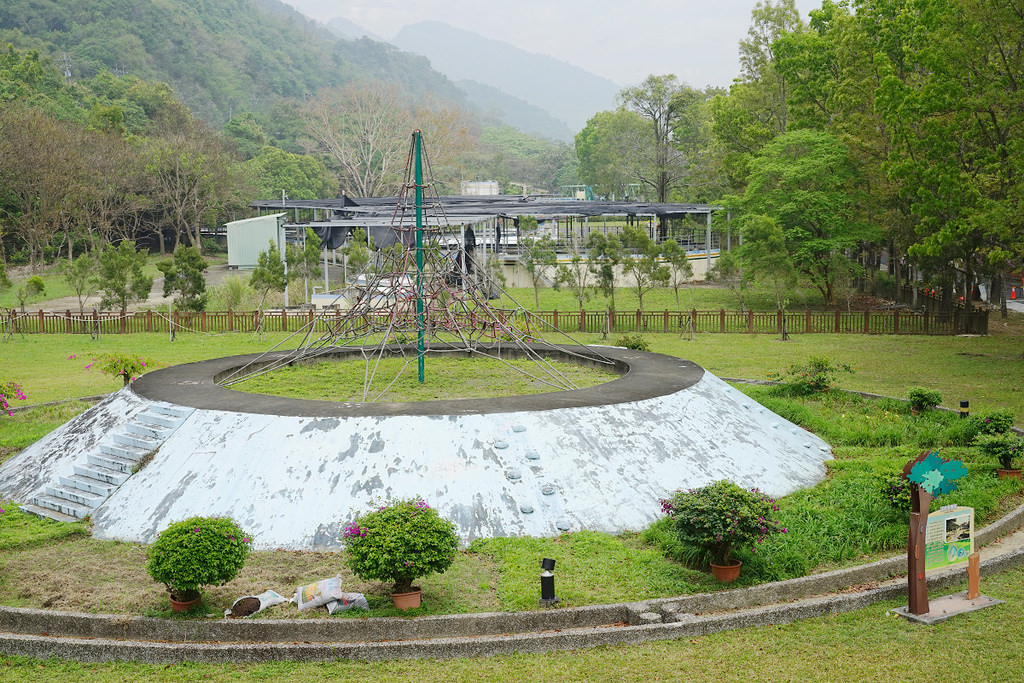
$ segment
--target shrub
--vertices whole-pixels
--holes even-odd
[[[615,343],[616,346],[623,347],[629,349],[647,352],[651,350],[650,344],[645,340],[643,336],[639,334],[635,334],[631,335],[627,334],[618,338]]]
[[[696,489],[675,492],[671,498],[662,501],[662,508],[674,519],[676,531],[682,544],[696,551],[690,558],[704,564],[708,562],[723,565],[727,563],[734,548],[748,545],[753,550],[769,536],[787,531],[773,516],[779,509],[774,500],[756,489],[746,490],[727,480],[721,480]]]
[[[850,373],[854,372],[852,367],[844,363],[838,363],[826,357],[812,357],[802,364],[793,364],[789,366],[781,373],[769,373],[768,377],[777,382],[784,391],[793,395],[804,396],[826,391],[834,387],[835,375],[840,372]]]
[[[911,507],[911,483],[904,477],[900,474],[891,474],[881,481],[881,488],[882,496],[894,510],[902,512],[908,512]]]
[[[452,522],[443,518],[421,498],[386,503],[377,510],[359,515],[345,527],[342,537],[346,547],[349,566],[356,575],[365,580],[389,581],[393,584],[392,593],[410,593],[414,579],[433,573],[443,573],[451,566],[458,548],[459,540]]]
[[[939,391],[929,389],[920,387],[913,387],[908,392],[908,400],[912,409],[920,411],[929,409],[939,405],[942,399]]]
[[[12,415],[10,408],[10,401],[15,399],[25,401],[26,397],[21,388],[21,386],[11,381],[6,381],[0,380],[0,411],[7,413],[8,416]]]
[[[221,585],[233,579],[244,565],[250,551],[251,539],[231,518],[203,517],[193,517],[172,524],[160,533],[148,551],[147,571],[154,580],[163,583],[175,599],[183,598],[185,593],[193,593],[204,585]]]
[[[983,414],[978,417],[978,434],[1000,434],[1008,432],[1012,428],[1014,421],[1014,416],[1013,412],[1007,409],[1000,409]]]
[[[975,438],[975,443],[981,452],[987,456],[996,459],[1002,469],[1014,469],[1013,464],[1024,452],[1024,439],[1010,432],[1001,433],[981,434]]]
[[[152,362],[142,357],[123,353],[107,353],[93,360],[86,368],[96,367],[105,374],[113,376],[120,376],[123,380],[125,386],[144,372]]]

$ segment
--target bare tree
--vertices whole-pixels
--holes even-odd
[[[368,197],[392,193],[397,189],[408,151],[409,136],[414,126],[409,107],[396,88],[377,84],[351,83],[343,87],[323,91],[303,109],[303,117],[308,134],[315,140],[320,150],[327,154],[340,168],[342,186],[355,195]]]

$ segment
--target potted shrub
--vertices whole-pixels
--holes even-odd
[[[231,518],[193,517],[172,524],[160,533],[148,551],[147,571],[154,580],[163,583],[169,591],[174,611],[186,611],[196,604],[200,597],[199,588],[206,585],[220,585],[232,580],[243,566],[250,551],[251,539]]]
[[[922,411],[937,407],[941,402],[941,395],[938,391],[920,387],[913,387],[908,392],[908,400],[913,414],[918,414]]]
[[[738,577],[742,563],[730,557],[734,549],[740,547],[754,547],[764,541],[769,535],[787,532],[773,516],[779,509],[774,500],[757,489],[746,490],[731,481],[721,480],[696,489],[675,492],[671,499],[663,501],[663,509],[673,518],[676,532],[682,545],[695,551],[690,558],[700,564],[710,564],[713,573],[718,580],[729,582]]]
[[[360,579],[390,582],[396,607],[403,610],[420,606],[421,588],[412,585],[414,580],[432,573],[443,573],[451,566],[460,542],[453,523],[443,518],[421,498],[386,503],[373,511],[359,515],[344,528],[342,539],[346,546],[348,565]]]
[[[975,443],[984,454],[997,460],[999,464],[998,474],[999,478],[1021,478],[1021,470],[1013,466],[1024,452],[1024,439],[1011,432],[1000,432],[991,434],[981,434],[976,437]]]

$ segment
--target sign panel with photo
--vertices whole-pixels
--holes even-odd
[[[928,515],[928,520],[925,538],[925,569],[930,570],[967,562],[973,550],[974,522],[974,509],[966,507],[958,507],[951,510],[942,510]]]

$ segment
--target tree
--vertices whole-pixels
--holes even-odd
[[[360,273],[364,272],[371,258],[373,246],[364,229],[358,228],[351,232],[344,245],[338,250],[342,253],[344,258],[343,279],[345,284],[348,284],[349,273]]]
[[[147,261],[147,253],[136,250],[135,242],[131,240],[124,240],[117,246],[109,245],[99,254],[96,285],[103,291],[101,306],[105,307],[116,305],[120,311],[125,311],[129,302],[147,299],[152,288],[153,278],[144,274],[143,269]]]
[[[661,246],[661,254],[667,264],[670,271],[670,277],[669,281],[674,290],[677,307],[680,307],[679,288],[693,277],[693,270],[686,250],[674,239],[668,239]]]
[[[413,125],[408,106],[396,88],[386,85],[353,82],[341,88],[323,91],[302,110],[307,132],[323,153],[327,154],[340,169],[342,186],[349,194],[365,197],[379,196],[397,189],[408,151],[409,138]]]
[[[639,309],[643,312],[643,298],[646,293],[657,286],[667,284],[670,277],[669,268],[658,262],[660,251],[658,246],[645,230],[635,226],[627,226],[622,230],[621,242],[626,252],[622,262],[623,272],[631,276],[634,282],[634,288],[637,294]]]
[[[250,285],[256,291],[262,293],[258,307],[261,311],[270,291],[284,292],[288,282],[285,270],[285,265],[279,249],[273,241],[269,241],[267,249],[261,252],[257,258],[257,262],[250,279]]]
[[[523,246],[519,259],[524,266],[530,278],[535,296],[535,307],[539,309],[539,291],[541,284],[545,281],[547,272],[551,268],[555,267],[557,263],[557,256],[553,239],[547,234],[539,238],[532,236],[523,237],[520,241]]]
[[[765,287],[772,293],[777,309],[782,315],[781,335],[783,340],[788,339],[785,312],[789,295],[797,285],[797,272],[789,253],[785,237],[781,228],[771,217],[755,214],[749,214],[743,217],[741,229],[744,236],[744,243],[739,249],[746,276],[752,281]]]
[[[267,146],[262,148],[256,156],[243,164],[243,168],[250,177],[256,192],[255,198],[267,200],[272,199],[280,199],[283,190],[290,199],[319,199],[334,196],[336,183],[322,162],[311,156],[290,153],[274,147]]]
[[[83,253],[70,262],[66,262],[62,265],[61,270],[65,280],[75,293],[78,299],[80,312],[84,312],[84,302],[96,292],[96,286],[95,273],[97,264],[96,259],[87,253]]]
[[[685,177],[686,170],[685,155],[674,143],[674,134],[679,116],[692,89],[687,85],[678,83],[673,74],[662,76],[651,75],[639,86],[623,89],[618,96],[623,105],[643,117],[647,125],[644,135],[627,138],[627,157],[621,161],[627,165],[636,179],[653,190],[658,202],[666,202],[669,194]]]
[[[309,279],[318,277],[323,273],[320,265],[321,251],[321,241],[312,229],[307,227],[304,245],[300,248],[289,246],[287,252],[287,259],[289,280],[294,281],[300,278],[306,283]],[[304,294],[308,294],[308,285]],[[304,300],[308,300],[308,296],[304,296]]]
[[[712,269],[706,273],[706,280],[723,282],[737,298],[739,306],[741,312],[745,311],[744,293],[747,287],[747,282],[743,272],[737,249],[730,251],[721,251]]]
[[[209,295],[206,289],[206,282],[203,274],[207,267],[206,261],[195,247],[187,246],[179,246],[174,253],[173,260],[166,260],[157,264],[158,269],[165,275],[163,291],[165,297],[177,292],[178,296],[174,297],[174,305],[178,310],[197,311],[205,310]]]
[[[572,293],[582,311],[584,303],[589,297],[590,280],[593,276],[588,262],[584,260],[577,238],[574,234],[570,241],[571,258],[568,264],[561,264],[557,266],[554,280],[556,288],[565,285]]]
[[[628,183],[633,179],[624,162],[627,152],[625,141],[629,139],[642,139],[646,131],[646,124],[641,114],[623,108],[613,111],[599,112],[589,119],[585,127],[575,137],[575,149],[579,162],[579,177],[583,182],[592,186],[599,195],[623,197]]]
[[[33,275],[27,280],[23,286],[17,288],[15,296],[19,303],[22,313],[24,313],[26,304],[38,296],[42,295],[45,290],[45,282],[37,275]]]
[[[799,130],[781,135],[768,144],[756,157],[742,206],[746,213],[767,215],[777,222],[784,234],[787,248],[796,266],[820,292],[828,305],[833,304],[834,256],[856,247],[860,242],[877,240],[878,230],[864,221],[860,211],[862,200],[861,178],[846,146],[834,136],[821,131]]]
[[[597,281],[597,287],[606,298],[609,311],[615,311],[615,292],[616,274],[615,270],[626,256],[621,242],[617,235],[608,235],[598,232],[592,232],[588,238],[589,266]]]

